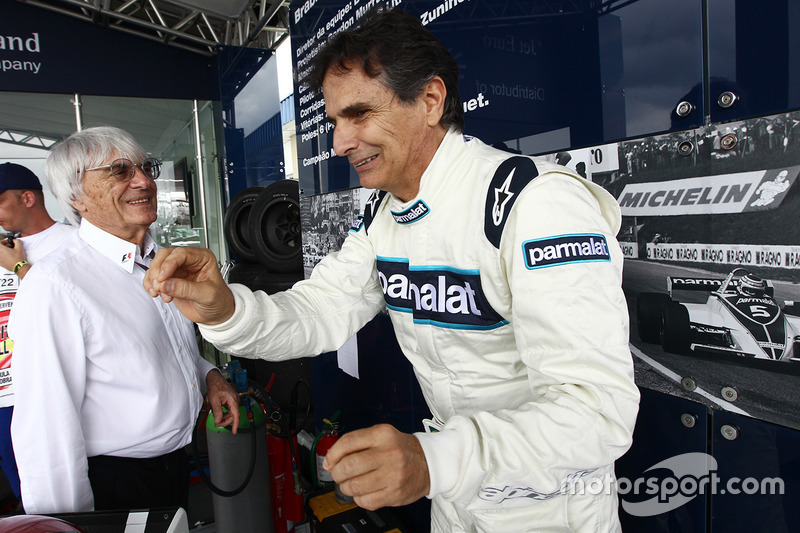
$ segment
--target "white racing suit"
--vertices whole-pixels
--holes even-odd
[[[402,350],[412,364],[439,432],[416,434],[426,455],[431,481],[432,531],[579,531],[604,532],[619,531],[613,462],[629,448],[639,400],[628,343],[628,313],[621,285],[623,258],[615,237],[620,225],[620,210],[609,193],[562,167],[495,150],[476,140],[449,131],[423,176],[418,196],[405,204],[386,193],[373,194],[339,252],[327,256],[315,269],[311,277],[285,292],[270,296],[232,284],[236,303],[235,315],[224,324],[200,328],[204,336],[222,350],[239,356],[284,359],[334,351],[386,306]]]

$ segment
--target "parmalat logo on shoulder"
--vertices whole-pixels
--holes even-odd
[[[423,200],[418,200],[416,203],[404,211],[400,212],[390,211],[395,221],[400,224],[408,224],[424,217],[430,212],[430,210]]]
[[[603,235],[595,234],[576,234],[574,235],[563,235],[541,239],[525,241],[523,246],[526,268],[531,269],[541,268],[575,262],[610,261],[610,255],[607,242]]]

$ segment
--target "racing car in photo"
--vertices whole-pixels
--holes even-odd
[[[788,301],[780,303],[774,298],[774,288],[771,282],[753,275],[743,268],[736,268],[723,279],[674,277],[667,278],[668,293],[641,292],[637,299],[636,314],[638,335],[642,342],[660,344],[666,352],[681,354],[700,352],[776,361],[800,361],[800,302]],[[679,291],[703,291],[709,293],[704,303],[677,302],[674,294]]]

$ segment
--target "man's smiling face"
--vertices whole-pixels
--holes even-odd
[[[119,181],[112,174],[110,169],[106,168],[88,171],[83,174],[83,189],[85,194],[73,202],[80,215],[99,228],[120,238],[141,245],[141,240],[149,227],[157,218],[157,190],[156,183],[148,178],[139,167],[135,167],[134,176],[128,181]],[[120,157],[116,152],[99,166],[108,165]]]
[[[323,84],[323,91],[329,121],[334,124],[334,148],[338,156],[346,156],[357,172],[362,187],[387,191],[404,201],[412,199],[417,193],[420,179],[438,147],[439,142],[430,126],[430,114],[422,97],[411,103],[401,102],[395,93],[384,85],[380,78],[371,78],[358,66],[352,65],[349,70],[333,68],[326,74]]]

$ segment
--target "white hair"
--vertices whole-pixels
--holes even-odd
[[[59,203],[69,222],[74,225],[80,225],[81,216],[73,205],[75,200],[85,195],[83,187],[84,169],[99,166],[115,153],[120,157],[129,159],[135,162],[143,160],[147,157],[146,153],[130,134],[120,128],[105,126],[88,128],[74,133],[53,147],[45,164],[45,176],[51,191]]]

